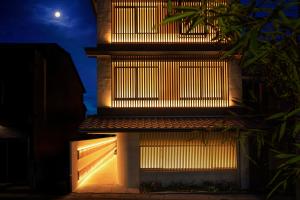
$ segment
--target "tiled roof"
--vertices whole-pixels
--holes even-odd
[[[80,125],[80,130],[88,132],[89,131],[93,132],[100,131],[122,131],[155,130],[186,130],[209,129],[218,129],[226,127],[233,128],[237,127],[244,128],[245,124],[242,120],[226,118],[216,117],[89,117]]]

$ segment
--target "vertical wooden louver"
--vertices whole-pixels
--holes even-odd
[[[208,34],[205,30],[210,27],[198,26],[188,33],[188,24],[184,22],[173,23],[165,25],[161,25],[162,20],[167,16],[167,0],[112,0],[112,43],[149,43],[153,42],[160,43],[216,43],[217,41],[212,39],[216,36],[216,30],[210,29]],[[174,7],[179,6],[185,6],[196,7],[203,6],[201,1],[189,0],[191,1],[173,1],[172,3]],[[208,2],[206,6],[215,6],[221,4],[226,4],[226,0],[213,0]]]
[[[229,107],[228,70],[228,64],[226,60],[220,60],[213,58],[203,57],[199,56],[179,56],[175,57],[169,56],[112,56],[112,107]]]
[[[140,168],[146,170],[178,171],[216,170],[237,169],[237,144],[235,134],[228,132],[224,133],[220,132],[193,132],[188,134],[183,132],[176,132],[160,133],[157,132],[153,133],[144,133],[140,135]]]

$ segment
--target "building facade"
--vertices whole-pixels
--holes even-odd
[[[81,131],[87,134],[110,135],[107,140],[103,139],[95,140],[93,147],[92,140],[87,144],[79,144],[73,145],[72,152],[77,152],[73,158],[72,182],[74,191],[78,183],[100,163],[105,161],[105,156],[115,154],[117,166],[116,173],[118,184],[127,188],[140,188],[142,184],[157,183],[163,186],[179,183],[200,185],[206,182],[221,183],[231,183],[242,189],[246,189],[248,185],[248,162],[245,155],[248,146],[241,147],[237,140],[239,133],[232,128],[242,129],[244,124],[238,120],[228,117],[228,111],[236,108],[236,102],[242,98],[242,86],[241,73],[237,60],[220,60],[220,51],[226,47],[226,42],[218,42],[213,39],[216,33],[212,29],[208,34],[203,31],[207,28],[199,25],[187,34],[187,24],[179,22],[165,25],[161,25],[161,21],[167,16],[167,0],[94,0],[93,4],[97,20],[97,34],[98,42],[96,47],[86,49],[88,55],[97,59],[98,71],[97,77],[98,95],[98,115],[87,118],[81,126]],[[173,1],[173,6],[200,6],[201,1]],[[227,1],[216,1],[225,5]]]

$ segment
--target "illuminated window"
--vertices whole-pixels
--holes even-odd
[[[200,170],[218,170],[237,169],[237,145],[235,133],[227,132],[195,132],[185,133],[181,132],[163,133],[159,133],[145,133],[140,135],[140,168],[144,170],[157,170],[166,171],[174,170],[178,171],[182,170],[186,171],[191,170],[191,171]]]
[[[180,66],[180,98],[183,99],[220,99],[224,98],[224,93],[225,87],[221,84],[224,82],[222,68],[220,67],[206,67]]]
[[[156,43],[164,42],[179,43],[225,43],[226,41],[213,40],[216,36],[217,30],[209,26],[198,25],[191,31],[187,32],[189,25],[185,22],[178,22],[161,25],[162,20],[168,15],[168,1],[154,0],[149,1],[139,0],[112,0],[112,43],[136,43],[143,42],[147,43],[151,42]],[[200,7],[203,1],[186,0],[186,1],[172,1],[172,6],[175,7],[181,6],[194,7]],[[207,6],[215,6],[223,4],[227,4],[227,0],[218,0],[220,1],[207,2]],[[215,25],[218,23],[211,18],[203,20]],[[212,12],[206,15],[209,16],[214,14]]]
[[[114,22],[114,33],[134,33],[136,29],[136,23],[133,23],[133,22],[135,18],[135,11],[134,13],[135,8],[133,7],[115,7],[114,12],[114,18],[119,20]]]
[[[115,99],[119,100],[124,99],[158,99],[158,67],[115,67]]]
[[[147,67],[143,68],[135,68],[137,69],[138,79],[137,83],[138,87],[138,97],[141,98],[154,98],[154,99],[158,98],[158,67]]]
[[[157,8],[155,7],[138,7],[140,8],[136,8],[137,15],[136,20],[136,22],[138,25],[136,33],[156,33],[155,25],[159,24],[158,23],[157,12]]]
[[[227,61],[222,61],[214,59],[201,59],[201,57],[187,56],[180,57],[168,56],[113,56],[112,60],[112,106],[115,107],[228,107],[229,97],[228,72]]]
[[[119,68],[115,68],[115,78],[116,76],[115,82],[116,80],[115,87],[115,97],[120,99],[135,98],[136,98],[137,93],[136,90],[137,86],[136,85],[136,68],[123,67],[117,67]]]
[[[113,33],[120,34],[143,34],[156,33],[155,25],[159,24],[158,23],[157,13],[157,9],[156,7],[152,7],[126,6],[121,7],[119,6],[115,6],[113,14],[114,18],[113,27]]]

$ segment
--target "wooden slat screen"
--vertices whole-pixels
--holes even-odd
[[[228,132],[225,133],[221,132],[193,132],[189,133],[185,132],[176,132],[160,133],[156,132],[154,133],[144,133],[140,135],[140,168],[146,170],[179,171],[223,170],[230,169],[237,169],[237,144],[235,134]]]
[[[216,34],[216,30],[209,30],[210,34],[205,34],[205,30],[204,26],[198,26],[193,30],[187,34],[188,26],[185,22],[180,22],[163,25],[159,25],[167,15],[167,0],[112,0],[112,43],[149,43],[153,42],[166,43],[216,43],[216,40],[212,40]],[[186,6],[197,7],[201,6],[201,1],[173,1],[173,6]],[[226,0],[212,0],[205,6],[214,6],[220,4],[226,4]]]
[[[204,58],[197,56],[177,56],[176,58],[171,56],[112,56],[112,107],[229,107],[228,70],[228,62],[225,60],[222,61],[215,58]]]

